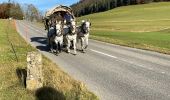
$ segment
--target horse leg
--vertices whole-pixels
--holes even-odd
[[[63,38],[61,38],[61,40],[59,42],[59,52],[61,52],[63,47]]]
[[[58,41],[58,53],[61,53],[62,49],[62,43],[61,42],[63,41]]]
[[[76,47],[76,41],[77,43],[76,39],[76,37],[73,41],[74,54],[75,56],[77,54]]]
[[[60,53],[59,52],[59,42],[57,42],[56,45],[56,54]]]
[[[54,42],[50,41],[50,50],[53,54],[53,43]]]
[[[67,52],[70,53],[70,49],[71,41],[69,40],[67,40]]]
[[[79,36],[76,37],[77,43],[79,43]]]
[[[84,37],[81,37],[81,47],[83,54],[85,52],[84,49],[85,48],[84,45],[85,40],[84,42]]]
[[[58,43],[58,53],[62,52],[61,51],[60,40]]]
[[[85,38],[85,49],[87,49],[88,45],[89,36],[87,35]]]
[[[49,39],[49,37],[47,37],[47,42],[46,40],[47,46],[50,46]]]
[[[63,45],[63,48],[66,48],[67,46],[67,40],[66,36],[63,36],[63,43],[62,41]]]
[[[57,37],[56,36],[54,41],[56,46],[56,54],[60,53],[59,52],[59,41]]]
[[[49,34],[49,30],[48,28],[47,37],[47,44],[50,48],[50,38]]]
[[[78,49],[79,45],[79,40],[80,42],[79,38],[80,39],[77,35],[76,40],[76,46]]]
[[[50,38],[49,39],[49,46],[51,53],[53,51],[52,48],[52,43],[50,42],[52,42]]]

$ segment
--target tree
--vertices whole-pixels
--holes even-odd
[[[40,21],[42,18],[42,13],[32,4],[25,4],[24,6],[23,4],[23,8],[25,19],[31,21]]]
[[[16,19],[23,19],[23,15],[24,17],[23,12],[19,4],[18,3],[14,4],[14,2],[12,6],[11,4],[10,11],[10,16]]]
[[[17,19],[22,19],[23,17],[23,13],[21,8],[19,4],[17,3],[13,3],[15,2],[11,3],[10,2],[8,3],[4,3],[0,4],[0,18],[6,19],[7,18],[11,17]]]

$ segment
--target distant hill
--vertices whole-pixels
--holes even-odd
[[[77,17],[84,15],[90,14],[93,13],[105,11],[118,7],[123,6],[134,5],[141,4],[145,4],[153,2],[168,1],[170,1],[170,0],[80,0],[80,1],[72,5],[71,6],[74,12]]]
[[[140,5],[136,5],[121,7],[116,8],[108,11],[92,14],[91,14],[84,16],[78,18],[78,22],[79,21],[83,19],[90,19],[90,21],[92,24],[92,31],[104,31],[104,32],[108,31],[131,32],[146,32],[166,30],[169,29],[170,31],[170,13],[168,13],[170,9],[170,2],[163,2],[159,3],[153,3]]]

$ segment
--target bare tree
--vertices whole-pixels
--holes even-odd
[[[33,21],[39,21],[42,17],[40,16],[42,16],[40,11],[32,4],[25,4],[23,7],[24,15],[26,20]]]

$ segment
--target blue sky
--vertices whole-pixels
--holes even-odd
[[[79,1],[80,0],[10,0],[12,1],[19,2],[17,3],[26,4],[24,3],[29,4],[33,4],[40,10],[44,12],[44,11],[48,10],[48,9],[53,7],[57,5],[61,5],[60,4],[69,6],[70,5]],[[7,0],[0,0],[0,3],[9,1]]]

